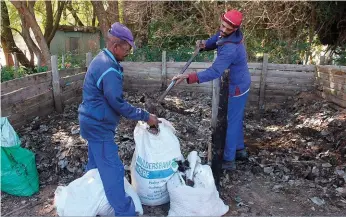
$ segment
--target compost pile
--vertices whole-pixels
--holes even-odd
[[[307,93],[303,95],[298,95],[285,104],[264,110],[259,118],[259,110],[255,107],[247,109],[244,126],[246,142],[249,146],[250,159],[246,162],[240,162],[237,171],[233,173],[224,172],[221,183],[221,197],[227,200],[234,200],[229,192],[242,180],[260,176],[269,179],[275,192],[295,192],[308,190],[313,192],[310,203],[321,205],[331,200],[336,207],[346,208],[346,182],[346,111],[335,109],[332,104],[318,98],[312,94]],[[84,140],[79,136],[78,115],[78,103],[67,107],[63,114],[54,113],[45,118],[36,118],[30,123],[21,127],[17,131],[22,141],[22,146],[32,150],[36,155],[37,166],[40,178],[41,187],[48,185],[67,184],[82,175],[87,161],[87,146]],[[211,141],[211,130],[210,126],[211,112],[211,95],[203,93],[179,92],[167,96],[164,105],[158,105],[155,100],[159,97],[158,93],[143,94],[138,92],[128,92],[123,96],[131,103],[151,110],[155,109],[158,116],[166,119],[171,122],[176,129],[178,137],[181,143],[181,151],[185,157],[194,149],[202,159],[202,163],[206,163],[207,148]],[[122,119],[117,131],[116,142],[119,146],[119,154],[124,163],[127,171],[135,148],[133,133],[136,123],[135,121]],[[147,208],[146,214],[151,214],[151,208]],[[165,214],[162,212],[152,212],[156,214]],[[129,180],[129,170],[126,174]]]

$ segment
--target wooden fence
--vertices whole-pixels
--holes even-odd
[[[330,65],[326,66],[316,66],[316,85],[317,93],[322,97],[346,109],[346,66],[337,66]]]
[[[91,53],[88,53],[85,67],[80,68],[57,70],[57,60],[56,56],[52,56],[52,71],[30,75],[26,77],[1,83],[1,117],[7,116],[15,127],[23,124],[37,116],[44,116],[50,113],[54,110],[61,112],[64,106],[72,103],[81,101],[82,87],[87,67],[91,61]],[[249,104],[260,108],[287,101],[287,99],[302,91],[314,90],[316,77],[320,83],[325,71],[332,72],[324,67],[318,67],[311,65],[302,65],[274,64],[268,63],[268,58],[265,54],[262,63],[250,63],[248,64],[251,75],[252,83],[249,98]],[[124,72],[124,89],[129,90],[146,91],[156,89],[164,89],[170,81],[181,69],[186,64],[183,62],[167,62],[165,52],[163,52],[162,62],[123,62]],[[336,82],[333,87],[324,84],[324,94],[326,95],[327,86],[331,89],[339,88],[330,100],[346,108],[345,101],[345,76],[342,84],[334,80],[346,75],[335,74],[333,70],[334,75],[328,77],[329,81]],[[192,90],[213,93],[213,84],[217,82],[206,82],[208,83],[190,85],[184,84],[176,88],[192,91]],[[210,67],[212,63],[198,62],[193,62],[186,72],[199,71]]]

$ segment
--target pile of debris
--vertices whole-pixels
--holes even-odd
[[[316,198],[311,197],[314,203],[322,203],[326,200],[341,201],[340,206],[346,206],[342,198],[346,197],[346,129],[346,111],[333,109],[332,104],[318,98],[314,98],[313,94],[305,94],[296,97],[285,104],[264,111],[259,119],[256,118],[259,111],[254,108],[247,108],[244,124],[246,142],[248,146],[250,157],[248,162],[240,163],[237,172],[223,175],[220,193],[224,199],[227,198],[229,186],[234,186],[241,176],[254,175],[263,175],[270,178],[273,182],[273,191],[289,191],[289,189],[315,189],[314,194]],[[78,103],[65,108],[64,114],[54,113],[45,118],[37,118],[17,131],[22,141],[23,147],[31,149],[36,155],[41,187],[50,184],[67,184],[83,174],[87,160],[87,143],[79,136],[78,113]],[[207,148],[211,141],[211,95],[203,93],[179,92],[166,97],[164,105],[155,106],[157,115],[171,122],[177,131],[177,136],[180,140],[182,153],[185,157],[192,151],[197,151],[204,165],[207,159]],[[130,162],[135,148],[133,133],[136,122],[122,118],[115,140],[119,147],[119,154],[125,165],[125,169],[129,169]],[[155,105],[155,101],[159,96],[159,92],[146,95],[136,92],[127,92],[124,97],[131,103],[137,106],[144,107]],[[130,180],[128,170],[125,177]]]

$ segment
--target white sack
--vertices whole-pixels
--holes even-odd
[[[134,138],[136,146],[131,165],[131,176],[132,184],[140,199],[142,204],[152,206],[160,205],[169,202],[169,195],[167,189],[167,182],[178,169],[178,165],[175,161],[175,159],[181,159],[182,157],[180,149],[180,144],[178,139],[175,135],[175,129],[166,119],[158,119],[162,121],[159,125],[159,132],[156,136],[147,130],[148,126],[145,122],[138,122],[134,131]]]
[[[110,204],[109,204],[105,194],[103,186],[102,181],[99,174],[98,169],[92,169],[85,174],[81,177],[73,181],[67,186],[58,186],[55,192],[55,196],[54,201],[58,216],[94,216],[99,215],[114,216],[114,211]],[[124,176],[124,186],[126,194],[131,197],[134,202],[135,208],[139,214],[143,215],[143,209],[138,196]]]
[[[193,179],[194,183],[193,187],[186,185],[182,177],[180,172],[175,173],[172,178],[168,181],[167,185],[169,193],[170,199],[170,208],[168,216],[221,216],[227,213],[230,208],[220,199],[219,194],[216,188],[211,168],[207,165],[202,165],[197,162],[194,171],[194,177]]]

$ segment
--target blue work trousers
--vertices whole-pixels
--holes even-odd
[[[124,168],[122,162],[119,157],[118,152],[118,146],[112,141],[88,141],[88,159],[87,170],[93,169],[97,168],[99,172],[104,188],[107,199],[111,206],[113,207],[115,212],[115,216],[136,216],[135,207],[132,198],[126,195],[124,187]]]
[[[245,148],[244,140],[243,125],[244,112],[246,104],[248,97],[249,91],[244,94],[240,96],[230,96],[228,99],[228,106],[227,123],[228,121],[227,129],[226,142],[224,150],[224,154],[223,159],[226,161],[235,161],[236,151],[241,150]]]

